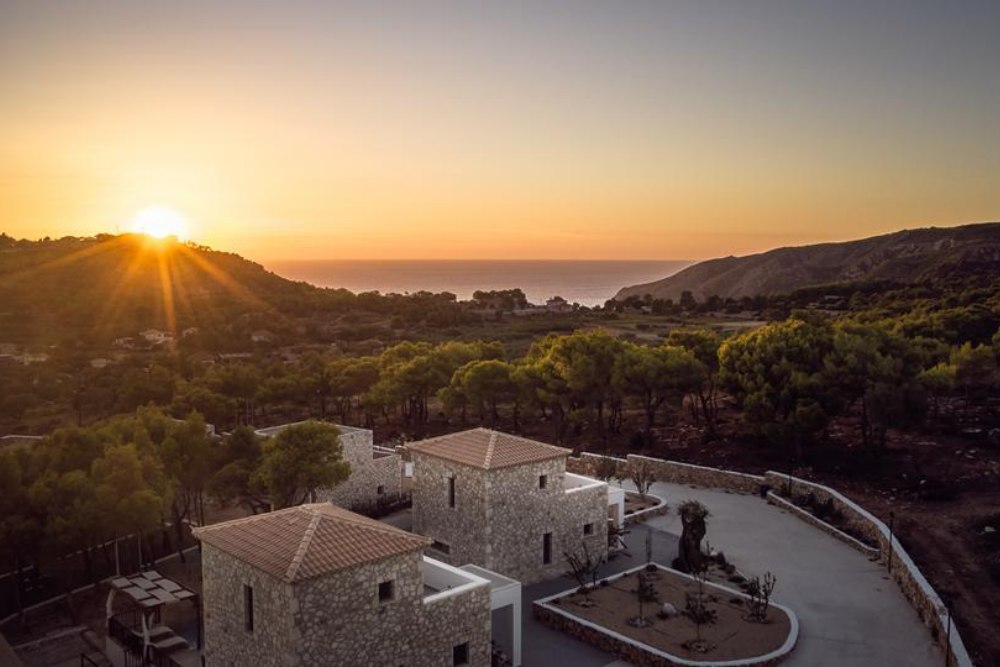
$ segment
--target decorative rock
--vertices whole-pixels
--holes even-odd
[[[668,602],[664,602],[661,608],[661,614],[669,618],[677,616],[679,612],[675,606]]]

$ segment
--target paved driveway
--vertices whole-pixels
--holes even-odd
[[[672,508],[687,498],[701,501],[711,510],[706,541],[721,550],[748,576],[771,571],[778,579],[774,600],[790,607],[799,616],[800,634],[797,648],[783,664],[793,667],[892,667],[936,667],[943,664],[943,654],[935,647],[927,630],[894,583],[888,579],[883,567],[815,528],[753,496],[657,483],[650,492],[665,497]],[[531,601],[573,586],[567,578],[529,586],[524,590],[523,663],[525,667],[560,665],[576,667],[602,667],[616,663],[614,658],[585,644],[539,625],[531,615]],[[603,573],[609,574],[641,564],[645,556],[645,533],[654,534],[654,559],[668,566],[675,555],[681,522],[674,512],[633,527],[628,539],[632,559],[616,559]]]

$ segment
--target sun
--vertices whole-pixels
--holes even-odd
[[[145,208],[137,212],[130,222],[130,231],[159,239],[170,237],[182,239],[186,236],[188,226],[185,217],[179,213],[167,207],[158,205]]]

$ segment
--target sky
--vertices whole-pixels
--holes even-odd
[[[257,259],[696,259],[761,251],[777,246],[856,238],[908,228],[1000,219],[1000,7],[996,1],[761,0],[501,2],[364,2],[5,0],[0,3],[0,231],[26,238],[127,231],[139,211],[160,206],[182,216],[190,240]]]

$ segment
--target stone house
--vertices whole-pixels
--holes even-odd
[[[413,443],[407,446],[413,461],[413,531],[431,538],[433,556],[452,563],[472,563],[527,584],[560,576],[567,570],[564,553],[588,551],[594,558],[606,555],[608,547],[609,494],[606,483],[565,471],[570,450],[499,432],[479,428]]]
[[[451,667],[455,665],[490,665],[491,618],[490,581],[422,556],[430,540],[325,503],[306,505],[194,529],[195,536],[202,542],[202,560],[205,657],[207,665],[347,665]]]
[[[340,432],[339,441],[343,449],[343,457],[350,465],[351,473],[349,478],[332,489],[321,489],[316,494],[314,501],[327,501],[349,509],[360,509],[377,503],[380,498],[388,498],[401,493],[402,477],[402,463],[398,454],[390,450],[375,447],[371,430],[340,425],[336,425]],[[259,437],[271,437],[293,424],[287,424],[254,431]]]

